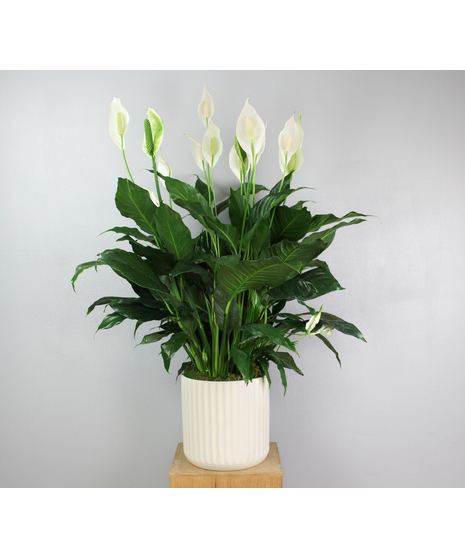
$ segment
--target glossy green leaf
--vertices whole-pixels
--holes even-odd
[[[240,325],[240,313],[238,305],[236,301],[231,299],[231,294],[217,288],[214,292],[214,310],[217,324],[220,330],[224,330],[224,326],[226,309],[228,308],[228,322],[227,327],[228,331],[232,331]]]
[[[301,269],[303,269],[312,261],[316,258],[329,246],[321,240],[319,240],[306,244],[296,242],[292,242],[288,240],[284,240],[279,243],[268,247],[263,250],[260,256],[264,258],[269,258],[275,256],[279,257],[283,262],[298,261],[301,265]]]
[[[312,217],[310,213],[307,209],[294,209],[284,206],[280,207],[277,207],[275,212],[271,230],[271,238],[273,244],[283,240],[297,241],[303,238],[307,233],[311,223]]]
[[[257,360],[268,381],[268,382],[270,386],[272,382],[269,373],[269,361],[264,358],[265,357],[259,356]]]
[[[239,250],[240,235],[239,231],[232,225],[223,223],[215,216],[208,216],[204,218],[204,221],[209,228],[215,232],[220,238],[228,243],[232,249],[235,254]]]
[[[253,206],[247,219],[247,230],[253,227],[254,224],[258,221],[269,216],[272,209],[279,205],[292,192],[288,191],[277,193],[270,193],[261,199]]]
[[[242,248],[245,252],[251,245],[253,251],[254,257],[258,258],[261,252],[270,242],[270,235],[269,218],[266,217],[256,222],[252,228],[244,235]]]
[[[206,285],[211,285],[213,282],[213,274],[208,270],[201,266],[191,262],[187,261],[180,261],[175,265],[170,273],[170,277],[176,277],[180,275],[188,273],[193,274],[199,275],[203,280]]]
[[[209,189],[206,183],[204,183],[197,175],[197,179],[195,184],[195,188],[205,199],[208,203],[209,197]]]
[[[242,375],[246,383],[252,380],[253,370],[253,364],[251,361],[250,355],[245,351],[235,347],[231,349],[231,356],[234,363],[237,367]]]
[[[156,235],[155,218],[157,208],[152,201],[148,191],[138,186],[134,183],[127,179],[119,178],[115,201],[118,209],[123,216],[131,219],[137,224],[140,229],[153,235]]]
[[[116,312],[113,313],[108,315],[102,320],[102,321],[98,327],[97,331],[104,329],[109,329],[122,323],[126,318],[120,314]]]
[[[352,336],[357,338],[365,342],[367,341],[359,330],[355,325],[344,320],[338,317],[328,313],[322,312],[320,323],[327,324],[344,334]]]
[[[118,313],[129,319],[136,320],[140,322],[158,321],[169,316],[169,312],[166,308],[158,308],[148,307],[141,303],[140,299],[134,298],[114,298],[109,304],[110,307]]]
[[[241,344],[247,343],[251,340],[262,339],[268,343],[271,343],[278,346],[282,346],[296,353],[295,345],[279,331],[271,325],[266,323],[254,323],[242,325],[239,329],[246,334]]]
[[[139,345],[144,345],[149,344],[160,341],[160,340],[169,335],[170,335],[170,333],[165,331],[160,331],[162,332],[157,332],[145,335]]]
[[[103,297],[94,302],[88,309],[87,311],[87,315],[89,315],[97,306],[101,305],[108,306],[111,302],[117,298],[119,297],[110,296],[112,297],[110,297],[106,296],[108,297]]]
[[[131,239],[128,240],[134,253],[146,259],[157,276],[166,275],[170,272],[176,263],[176,260],[172,254],[152,247],[143,245]]]
[[[269,350],[264,353],[269,360],[271,360],[277,364],[281,364],[285,368],[292,369],[300,375],[304,374],[296,364],[293,358],[289,353],[282,351],[273,351]]]
[[[346,219],[350,219],[354,217],[367,217],[367,215],[362,214],[355,212],[351,212],[341,217],[337,217],[332,214],[323,214],[321,215],[317,214],[312,216],[311,224],[307,232],[317,231],[322,227],[336,222],[340,222]],[[357,222],[363,222],[366,219],[362,219]]]
[[[147,235],[142,233],[139,229],[135,228],[127,227],[115,227],[108,230],[101,234],[104,234],[110,232],[114,232],[118,234],[122,234],[126,236],[124,238],[126,241],[126,237],[131,237],[140,240],[151,242],[153,242],[153,236]]]
[[[199,190],[188,184],[179,180],[168,177],[164,177],[166,187],[173,201],[180,207],[185,209],[196,219],[202,221],[205,216],[213,215],[212,211],[207,200],[204,196],[204,192],[201,193]]]
[[[99,266],[99,261],[89,261],[91,262],[86,262],[78,265],[76,268],[75,272],[71,280],[73,290],[75,290],[75,282],[80,274],[85,270],[93,267],[93,268],[97,269],[98,264]]]
[[[246,211],[247,203],[244,196],[241,195],[239,191],[231,189],[230,191],[229,206],[229,215],[231,223],[240,233],[243,227],[245,211]]]
[[[334,354],[340,366],[342,367],[342,366],[338,353],[330,342],[324,334],[317,334],[316,337],[322,341]]]
[[[302,240],[302,243],[310,243],[318,240],[322,240],[330,244],[334,238],[336,231],[341,228],[354,225],[359,224],[365,221],[364,219],[355,219],[349,222],[342,222],[335,226],[318,232],[313,233],[308,236]]]
[[[168,252],[174,255],[178,261],[189,258],[194,249],[194,245],[189,228],[184,223],[180,214],[175,211],[167,205],[163,204],[158,208],[156,222],[156,227],[159,235]]]
[[[102,253],[98,261],[99,265],[108,265],[119,275],[131,282],[148,289],[163,290],[167,290],[161,283],[159,279],[148,262],[137,255],[133,253],[124,251],[119,249],[108,250]]]
[[[187,335],[183,332],[179,332],[174,334],[173,334],[169,340],[161,345],[161,352],[165,367],[165,369],[169,372],[170,363],[173,357],[176,353],[185,343],[187,339]]]
[[[232,295],[232,296],[242,291],[250,289],[257,289],[265,286],[272,287],[280,285],[290,277],[295,275],[298,272],[292,266],[282,262],[277,256],[269,259],[263,259],[247,261],[241,261],[236,268],[222,266],[217,273],[217,288]]]
[[[342,290],[343,288],[333,276],[327,267],[317,267],[290,279],[281,285],[269,291],[269,296],[275,299],[294,300],[307,300],[315,298],[336,290]]]

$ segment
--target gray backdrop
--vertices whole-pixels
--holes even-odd
[[[157,344],[134,348],[146,330],[133,337],[133,322],[93,335],[104,314],[98,310],[86,317],[87,307],[100,296],[130,294],[126,284],[105,267],[82,274],[73,293],[70,280],[76,266],[115,244],[116,235],[100,233],[114,226],[128,224],[113,206],[117,176],[127,176],[120,151],[108,136],[108,115],[112,96],[119,96],[131,117],[126,139],[128,161],[136,183],[151,188],[148,157],[142,152],[143,120],[149,106],[164,118],[165,136],[161,150],[178,178],[191,182],[198,171],[191,156],[189,135],[200,140],[204,131],[196,112],[205,82],[215,102],[215,123],[220,127],[225,150],[214,172],[219,197],[236,181],[227,162],[238,116],[247,97],[267,124],[267,143],[257,171],[257,182],[272,187],[280,178],[276,138],[290,115],[303,113],[305,166],[295,175],[294,186],[311,186],[293,199],[310,199],[312,212],[343,214],[353,210],[379,217],[340,231],[324,258],[345,289],[323,298],[324,309],[358,325],[369,343],[335,333],[331,339],[342,359],[342,370],[333,355],[315,338],[301,342],[299,363],[306,376],[289,375],[289,389],[284,397],[276,369],[273,374],[271,439],[279,444],[286,487],[464,487],[465,481],[464,337],[462,328],[464,305],[465,76],[464,72],[158,71],[41,71],[0,73],[1,298],[0,367],[0,485],[4,487],[168,487],[168,472],[181,434],[180,391],[175,372],[185,356],[177,355],[170,376],[164,370]]]

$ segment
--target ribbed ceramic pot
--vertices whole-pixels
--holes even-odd
[[[270,444],[270,394],[269,383],[265,377],[255,379],[247,384],[243,381],[209,381],[195,380],[181,376],[181,387],[183,445],[184,453],[188,461],[200,468],[215,470],[237,470],[252,467],[262,462],[268,455]]]

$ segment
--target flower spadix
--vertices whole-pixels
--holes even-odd
[[[223,148],[223,144],[220,135],[220,131],[218,127],[212,122],[208,127],[204,135],[202,142],[202,153],[207,163],[213,168],[216,164],[222,152]]]
[[[124,149],[124,135],[127,129],[129,120],[129,115],[126,109],[122,105],[120,100],[118,97],[114,97],[111,103],[109,121],[109,134],[112,139],[120,149]]]
[[[256,111],[249,103],[247,99],[238,119],[236,126],[236,136],[239,143],[242,148],[252,161],[254,155],[256,156],[263,151],[265,140],[265,124]]]
[[[147,117],[145,121],[145,130],[143,142],[143,150],[151,159],[159,149],[163,139],[164,127],[162,119],[153,109],[149,108],[147,113]]]
[[[213,100],[210,94],[207,90],[206,85],[204,85],[203,93],[201,101],[198,106],[198,115],[202,123],[208,128],[214,113],[214,105]]]

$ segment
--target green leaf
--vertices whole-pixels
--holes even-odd
[[[239,254],[230,255],[218,257],[211,256],[210,254],[202,253],[197,253],[194,258],[195,263],[205,263],[215,272],[223,265],[237,268],[240,258]]]
[[[230,201],[230,197],[229,197],[217,204],[215,214],[218,215],[229,207]],[[266,191],[269,190],[265,187],[257,184],[255,186],[255,190],[256,194],[262,191]],[[233,192],[237,192],[240,196],[240,188],[237,189]]]
[[[184,223],[179,213],[175,211],[167,205],[163,203],[158,209],[156,219],[156,227],[160,237],[168,252],[174,255],[177,260],[188,259],[194,250],[194,245],[189,228]]]
[[[276,364],[280,373],[280,375],[283,387],[284,387],[284,395],[286,394],[287,388],[287,379],[285,371],[283,366],[280,361],[275,361]]]
[[[290,190],[290,185],[293,172],[293,171],[287,175],[284,179],[284,181],[280,180],[271,190],[270,193],[274,193],[273,194],[286,191],[286,190]]]
[[[103,297],[94,302],[88,309],[87,311],[87,315],[88,315],[94,310],[96,306],[103,305],[107,306],[114,300],[119,297]]]
[[[192,186],[179,180],[169,177],[163,177],[165,181],[165,185],[173,201],[180,207],[185,209],[196,219],[203,223],[204,216],[212,216],[213,214],[207,200],[201,192]]]
[[[176,352],[183,346],[187,339],[187,335],[183,332],[179,332],[174,334],[173,334],[169,340],[161,345],[161,352],[165,367],[165,368],[169,373],[169,369],[171,361]]]
[[[279,205],[283,201],[284,201],[291,192],[289,191],[286,191],[278,193],[270,193],[261,199],[253,206],[247,219],[247,230],[253,227],[254,224],[258,221],[269,216],[272,209]]]
[[[296,242],[292,242],[288,240],[284,240],[279,243],[265,248],[260,255],[263,258],[269,258],[275,256],[279,257],[283,262],[298,261],[301,265],[301,269],[303,269],[326,249],[328,245],[321,240],[319,240],[306,244]]]
[[[313,242],[317,240],[322,240],[330,244],[334,238],[336,231],[340,228],[357,224],[361,223],[365,221],[365,219],[355,219],[349,222],[343,222],[333,227],[311,234],[307,237],[302,240],[302,243],[309,243]]]
[[[268,350],[263,354],[270,360],[271,360],[277,364],[281,364],[285,368],[291,369],[298,373],[299,375],[303,375],[303,373],[298,367],[295,362],[293,358],[289,353],[281,351],[274,351]]]
[[[333,214],[315,215],[312,216],[311,225],[307,232],[317,231],[323,226],[337,222],[340,222],[346,219],[356,217],[369,217],[366,215],[355,212],[351,212],[341,217],[337,217]],[[366,219],[358,220],[359,223]]]
[[[294,267],[282,262],[277,256],[269,259],[262,259],[239,262],[237,268],[228,267],[224,266],[219,269],[217,275],[217,288],[233,296],[242,291],[250,289],[257,289],[264,286],[273,287],[280,285],[286,281],[289,277],[294,276],[297,272]]]
[[[195,185],[195,189],[204,197],[208,204],[209,196],[209,189],[207,184],[205,183],[197,176],[197,179]]]
[[[294,352],[297,352],[294,345],[290,340],[283,336],[283,334],[271,325],[262,323],[255,323],[251,324],[247,324],[240,327],[239,329],[245,332],[245,337],[241,344],[247,343],[251,340],[259,339],[263,339],[269,343],[280,346],[282,346]]]
[[[275,321],[276,327],[279,331],[285,331],[292,334],[297,333],[303,333],[306,331],[305,327],[307,322],[300,317],[293,314],[281,313],[283,314],[279,314]]]
[[[145,288],[160,291],[168,291],[162,284],[148,262],[135,254],[118,249],[105,250],[100,256],[98,263],[109,266],[118,274],[130,282]]]
[[[277,287],[270,290],[269,294],[271,298],[289,300],[307,300],[315,298],[336,290],[342,290],[343,288],[330,272],[327,267],[318,267],[296,276]]]
[[[176,262],[176,261],[172,254],[149,246],[145,246],[131,239],[128,240],[134,253],[147,259],[148,262],[157,276],[169,274]]]
[[[269,361],[264,358],[261,356],[257,358],[257,360],[268,381],[269,385],[271,385],[271,379],[269,373]]]
[[[123,322],[126,318],[116,312],[110,314],[103,319],[98,328],[97,331],[104,329],[109,329]]]
[[[76,268],[75,272],[71,280],[73,290],[75,290],[75,282],[80,274],[85,270],[90,268],[93,267],[96,269],[99,264],[99,261],[91,261],[85,263],[79,264]]]
[[[100,234],[104,234],[110,232],[114,232],[118,234],[122,234],[126,236],[149,242],[153,242],[153,236],[146,235],[142,233],[139,229],[135,228],[125,227],[115,227]]]
[[[246,383],[252,380],[253,372],[253,363],[251,362],[250,355],[246,352],[240,349],[236,348],[231,348],[231,356],[234,363],[237,367],[242,375]]]
[[[227,293],[217,288],[214,292],[214,308],[216,321],[220,330],[224,330],[225,313],[229,303],[228,318],[228,333],[238,327],[240,323],[240,313],[238,305],[235,300],[230,301],[230,293]]]
[[[140,299],[134,298],[116,298],[109,303],[109,304],[112,309],[126,318],[139,321],[144,323],[150,321],[158,321],[163,319],[170,315],[168,310],[166,308],[158,308],[148,307],[141,303]]]
[[[208,216],[204,218],[204,221],[209,228],[215,231],[220,238],[225,241],[232,247],[234,252],[237,253],[239,247],[240,237],[240,233],[233,225],[229,224],[225,224],[220,221],[217,217],[213,216],[209,217]]]
[[[152,201],[148,191],[138,186],[127,179],[119,178],[115,201],[118,209],[123,216],[131,219],[137,224],[140,229],[156,236],[155,219],[157,208]]]
[[[243,240],[242,248],[245,252],[251,243],[255,256],[259,257],[258,256],[263,249],[270,244],[270,236],[269,219],[270,218],[266,217],[256,222],[252,228],[245,234]]]
[[[320,322],[322,324],[327,324],[331,326],[335,329],[347,335],[353,336],[365,342],[366,340],[358,329],[354,324],[347,322],[340,318],[331,314],[326,313],[322,312]]]
[[[338,353],[329,341],[325,336],[321,334],[317,334],[316,337],[320,339],[335,355],[340,367],[342,367],[342,366]]]
[[[195,274],[200,275],[204,282],[207,287],[213,283],[213,274],[209,271],[201,266],[191,262],[187,261],[179,261],[174,267],[170,273],[170,277],[175,277],[182,274],[191,273]]]
[[[230,191],[229,206],[229,215],[231,223],[240,233],[242,230],[243,222],[247,204],[245,197],[240,194],[240,191],[231,189]]]
[[[306,208],[300,209],[294,209],[284,206],[280,207],[277,207],[275,212],[271,230],[271,239],[273,244],[285,239],[292,241],[298,241],[306,235],[310,226],[312,218],[311,214]]]

